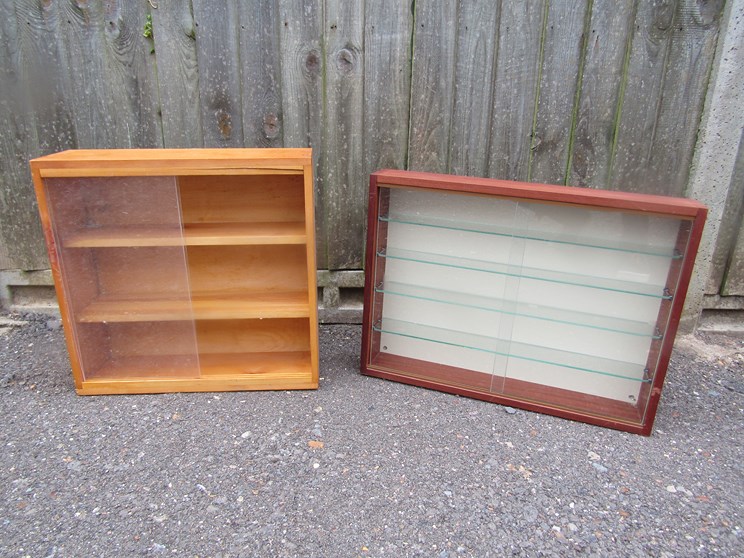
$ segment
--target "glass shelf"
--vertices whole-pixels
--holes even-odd
[[[651,383],[645,372],[645,365],[620,361],[578,353],[549,348],[463,332],[398,320],[384,318],[373,325],[374,331],[418,340],[446,345],[555,366],[588,373],[645,383]]]
[[[386,258],[446,267],[490,273],[526,279],[598,289],[623,293],[671,300],[674,296],[666,293],[664,285],[657,285],[606,278],[567,273],[551,270],[511,265],[495,262],[465,258],[433,253],[408,250],[389,247],[377,252],[378,256]]]
[[[655,331],[655,323],[636,321],[562,309],[470,294],[388,281],[375,287],[375,292],[425,301],[489,311],[541,320],[620,333],[630,335],[660,339],[664,336]]]
[[[257,222],[253,223],[186,223],[182,231],[180,227],[168,226],[140,226],[94,227],[78,230],[65,236],[63,242],[64,248],[142,247],[170,246],[233,245],[304,244],[306,240],[305,225],[301,222]]]
[[[541,231],[522,231],[512,228],[489,223],[469,223],[428,217],[424,219],[418,216],[406,215],[391,216],[391,215],[378,217],[381,222],[395,223],[425,227],[473,233],[516,238],[534,241],[553,243],[632,253],[676,259],[681,259],[682,255],[672,247],[653,246],[608,240],[602,244],[589,242],[579,236]]]

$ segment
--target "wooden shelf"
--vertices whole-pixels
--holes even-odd
[[[312,155],[309,149],[75,150],[43,157],[30,162],[69,349],[76,392],[83,395],[193,391],[316,389],[318,385],[318,351]]]
[[[129,297],[102,297],[90,303],[78,314],[78,320],[83,323],[108,322],[129,322],[233,319],[306,317],[310,315],[307,293],[299,291],[290,292],[222,293],[195,293],[190,300],[185,299],[158,297],[139,298]]]
[[[144,247],[171,246],[246,245],[303,244],[308,240],[303,222],[274,222],[272,223],[189,223],[184,225],[183,233],[179,228],[169,227],[125,227],[95,228],[77,231],[65,238],[63,243],[65,248]]]

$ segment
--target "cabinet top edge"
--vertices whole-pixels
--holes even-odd
[[[427,188],[465,193],[491,195],[528,200],[538,202],[553,202],[593,206],[601,208],[660,213],[691,218],[705,218],[708,208],[696,200],[678,197],[590,188],[532,183],[497,179],[386,169],[372,173],[372,183],[381,186],[404,186]]]
[[[234,166],[248,167],[256,164],[291,165],[306,165],[312,163],[312,150],[308,148],[194,148],[190,149],[84,149],[63,151],[35,158],[30,161],[33,166],[51,166],[64,165],[89,166],[93,165],[102,166],[126,163],[142,165],[182,167],[186,166],[193,167],[196,161],[199,165]]]

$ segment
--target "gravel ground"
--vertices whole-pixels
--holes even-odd
[[[610,556],[744,556],[742,442],[744,403],[744,342],[729,337],[689,338],[678,343],[652,436],[647,438],[362,376],[358,372],[360,326],[321,327],[321,388],[316,392],[274,392],[81,397],[75,395],[59,321],[37,316],[10,316],[28,323],[0,329],[0,556],[62,557],[173,556],[204,557],[263,556],[311,557]]]

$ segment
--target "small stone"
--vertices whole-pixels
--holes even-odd
[[[506,407],[504,408],[507,414],[516,414],[517,410],[511,407]]]
[[[317,463],[313,463],[313,467],[314,469],[318,469],[320,466],[320,464],[316,462]]]
[[[452,492],[448,490],[446,490],[445,492],[444,490],[444,495],[449,498],[453,497],[452,496]]]
[[[241,438],[245,439],[251,436],[252,432],[248,430],[249,431],[246,431],[241,434]]]
[[[676,493],[677,491],[677,489],[672,485],[668,485],[666,488],[667,491],[671,493]]]
[[[576,524],[574,523],[569,523],[567,526],[570,531],[574,532],[578,531],[578,528]]]
[[[604,473],[608,472],[608,471],[607,467],[606,467],[601,464],[597,462],[592,462],[592,466],[600,473]]]
[[[162,553],[166,551],[166,546],[158,543],[154,543],[151,548],[152,553]]]

